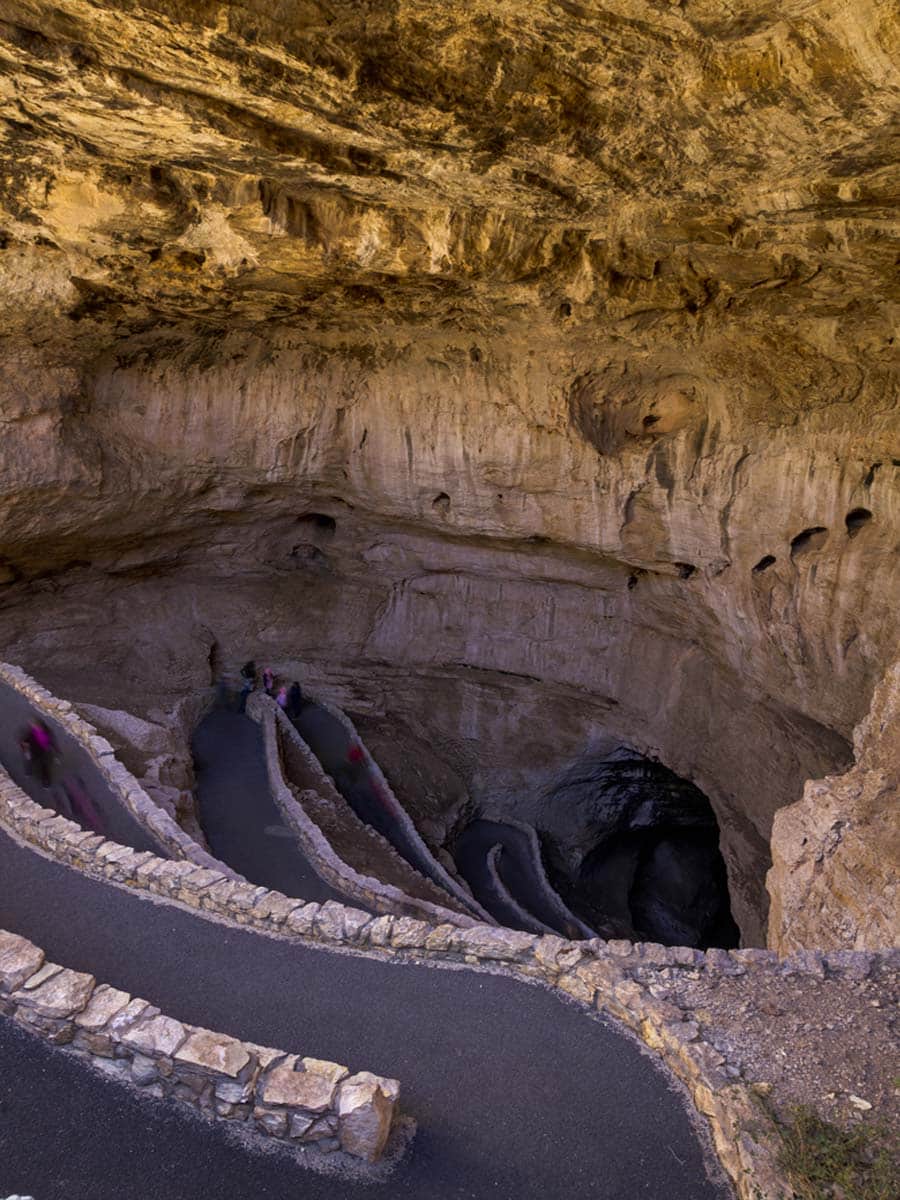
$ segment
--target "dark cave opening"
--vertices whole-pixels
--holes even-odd
[[[541,825],[552,881],[572,911],[603,936],[704,948],[738,946],[740,933],[731,913],[726,867],[719,848],[719,828],[709,800],[696,786],[655,761],[623,747],[603,759],[587,759],[577,763],[547,795]]]

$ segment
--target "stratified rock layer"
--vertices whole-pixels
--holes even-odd
[[[770,944],[782,954],[814,943],[828,949],[858,949],[870,944],[895,945],[900,938],[900,827],[897,810],[900,793],[900,667],[897,663],[876,690],[870,712],[857,729],[854,739],[856,766],[842,777],[807,782],[802,800],[776,813],[773,831],[773,865],[767,881],[772,900],[769,931]]]
[[[709,794],[720,823],[734,910],[746,943],[764,941],[771,818],[813,779],[850,765],[849,737],[896,652],[900,509],[896,350],[896,158],[890,132],[899,83],[900,21],[888,2],[670,5],[624,0],[596,4],[434,3],[189,6],[171,3],[0,0],[0,324],[4,370],[0,385],[0,637],[5,653],[72,697],[178,727],[175,705],[224,665],[263,654],[377,722],[400,721],[486,809],[530,815],[573,758],[624,743],[658,758]],[[156,766],[160,791],[177,792],[187,781],[173,758]],[[861,917],[851,941],[871,946],[885,935]]]

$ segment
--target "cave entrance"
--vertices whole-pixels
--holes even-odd
[[[623,746],[608,756],[579,761],[545,797],[540,822],[554,883],[574,913],[604,936],[702,948],[738,946],[739,932],[731,912],[725,864],[719,848],[719,829],[711,804],[701,790],[663,766]]]

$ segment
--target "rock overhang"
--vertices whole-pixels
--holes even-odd
[[[811,316],[873,321],[892,287],[890,110],[896,18],[887,4],[871,3],[866,14],[752,7],[726,16],[714,6],[677,7],[630,0],[594,8],[549,5],[400,3],[376,13],[351,4],[307,5],[277,14],[261,3],[218,7],[30,2],[4,6],[6,188],[3,261],[11,284],[24,272],[42,281],[28,307],[66,314],[76,343],[186,319],[205,327],[275,321],[352,329],[359,320],[501,328],[539,319],[557,337],[573,324],[613,326],[649,315],[693,332],[700,318],[778,319],[801,307]]]
[[[0,225],[5,435],[0,562],[6,636],[37,666],[94,615],[99,595],[119,613],[108,636],[127,645],[136,593],[169,612],[166,578],[189,590],[198,569],[253,576],[245,602],[275,623],[287,621],[289,591],[340,634],[325,640],[339,672],[361,654],[422,670],[477,675],[480,689],[450,686],[454,712],[469,714],[491,671],[497,697],[512,677],[589,690],[593,702],[615,699],[631,741],[726,797],[736,847],[765,843],[770,812],[798,794],[803,779],[846,762],[842,746],[892,653],[896,474],[895,358],[889,316],[897,298],[888,118],[895,80],[897,17],[886,3],[855,12],[744,6],[725,19],[717,6],[610,3],[599,10],[568,6],[398,4],[375,15],[350,4],[273,13],[263,4],[211,7],[33,2],[1,6],[7,172]],[[206,633],[175,604],[184,685],[201,680]],[[738,768],[703,762],[704,745],[742,740],[749,750]],[[769,765],[779,780],[760,804],[757,763],[772,743],[790,748]],[[312,510],[339,524],[327,547],[294,520]],[[21,618],[37,606],[57,633],[23,635]],[[478,628],[457,647],[448,634],[463,604]],[[642,665],[630,682],[617,643]],[[141,654],[148,687],[155,631]],[[822,545],[796,542],[812,529],[827,534]],[[873,514],[850,532],[850,514]]]

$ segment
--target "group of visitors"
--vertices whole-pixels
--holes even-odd
[[[104,833],[104,823],[81,775],[63,771],[63,757],[53,732],[45,719],[33,717],[19,735],[19,746],[22,754],[24,774],[37,780],[41,787],[49,792],[49,800],[61,815],[96,833]]]
[[[238,703],[238,712],[245,713],[248,696],[261,685],[266,695],[272,697],[291,719],[298,717],[306,702],[300,684],[295,680],[290,684],[279,682],[271,668],[265,666],[260,673],[254,661],[250,660],[241,668],[241,686]]]

